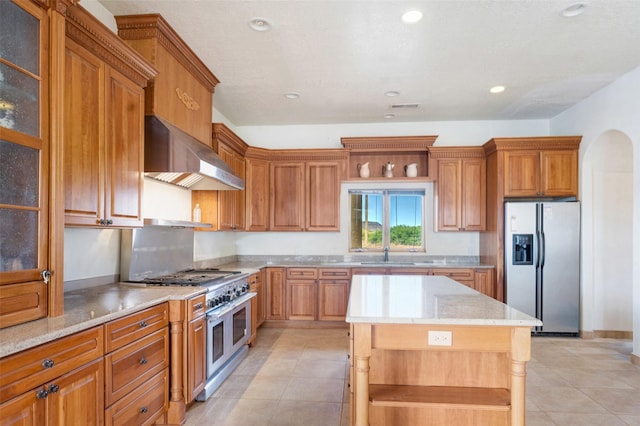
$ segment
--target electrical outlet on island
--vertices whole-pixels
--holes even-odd
[[[452,331],[432,331],[432,330],[428,332],[428,345],[433,346],[452,346]]]

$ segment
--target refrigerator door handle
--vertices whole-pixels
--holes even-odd
[[[536,231],[536,238],[535,259],[535,264],[536,270],[541,267],[541,253],[542,255],[541,248],[541,233],[538,231]]]
[[[543,268],[545,263],[545,258],[546,252],[545,254],[546,246],[545,236],[544,232],[540,232],[540,244],[539,248],[540,256],[540,268]]]

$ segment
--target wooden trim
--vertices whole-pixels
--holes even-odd
[[[268,161],[271,160],[271,149],[262,148],[258,147],[248,146],[245,156],[246,159],[256,159]]]
[[[432,159],[458,159],[481,158],[485,158],[485,154],[484,150],[481,146],[475,147],[457,146],[455,147],[429,147],[429,152]]]
[[[273,161],[317,161],[348,160],[348,152],[343,149],[298,149],[300,150],[283,149],[281,150],[269,150],[269,159]]]
[[[563,150],[578,149],[583,136],[546,136],[544,137],[528,137],[506,138],[493,138],[488,141],[482,146],[486,155],[488,155],[498,150],[502,151],[507,150]]]
[[[249,147],[247,143],[238,136],[223,123],[212,123],[212,135],[213,147],[218,153],[218,143],[222,142],[225,145],[236,152],[241,156],[244,157]]]
[[[354,151],[365,151],[369,152],[376,151],[385,151],[389,150],[397,152],[400,151],[412,151],[427,150],[435,141],[438,136],[392,136],[370,137],[345,137],[341,138],[341,142],[344,148]]]
[[[118,36],[125,40],[131,40],[156,39],[158,43],[168,50],[175,59],[179,62],[202,84],[212,93],[219,82],[217,78],[206,66],[160,14],[142,14],[138,15],[124,15],[115,17],[118,29]]]
[[[153,79],[157,74],[157,70],[143,57],[112,32],[103,24],[80,6],[75,6],[66,8],[66,35],[81,46],[87,49],[113,68],[130,79],[141,87],[146,87],[149,80]]]

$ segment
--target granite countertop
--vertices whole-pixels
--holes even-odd
[[[443,276],[375,275],[353,275],[346,321],[352,323],[424,324],[511,326],[526,326],[530,327],[543,325],[541,321],[512,308],[496,300]]]
[[[205,292],[206,288],[196,287],[137,287],[118,283],[67,292],[64,296],[64,315],[57,317],[46,318],[10,327],[0,330],[0,357],[10,355],[107,322],[158,304],[170,300],[183,300]]]
[[[369,268],[384,268],[388,267],[399,268],[423,268],[428,269],[447,268],[466,268],[489,269],[494,268],[494,265],[460,262],[462,263],[429,262],[391,261],[387,262],[369,261],[335,261],[313,260],[265,260],[263,261],[238,261],[220,264],[214,263],[202,262],[200,266],[209,267],[216,267],[220,269],[239,270],[242,272],[254,273],[265,267],[291,267],[344,268],[364,267]]]

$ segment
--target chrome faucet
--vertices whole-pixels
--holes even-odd
[[[389,247],[385,247],[383,248],[384,256],[384,262],[388,262],[389,260]]]

